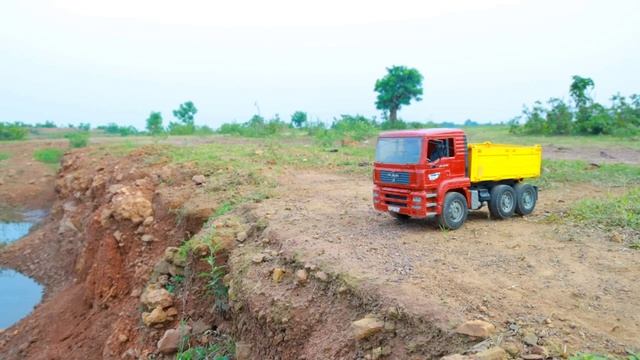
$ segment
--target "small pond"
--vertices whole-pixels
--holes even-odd
[[[42,286],[30,278],[20,273],[10,269],[0,269],[0,329],[5,329],[12,325],[31,312],[36,305],[41,301],[43,290]],[[46,215],[46,212],[39,210],[21,213],[11,216],[11,221],[6,221],[0,220],[0,246],[4,246],[19,239],[28,234],[31,228]]]

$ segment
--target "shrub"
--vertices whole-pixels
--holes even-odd
[[[42,149],[39,149],[35,151],[33,155],[35,160],[48,164],[58,164],[64,153],[63,149],[53,148],[46,148]]]
[[[0,161],[6,160],[10,157],[8,153],[0,152]]]
[[[70,147],[74,148],[79,148],[86,147],[88,143],[89,137],[89,133],[87,132],[73,132],[75,133],[70,133],[64,136],[69,140]]]
[[[12,124],[8,123],[0,123],[0,140],[22,140],[27,136],[28,132],[27,128],[23,127],[16,123]]]

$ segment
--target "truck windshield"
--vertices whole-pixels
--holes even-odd
[[[404,137],[400,138],[379,138],[376,149],[376,162],[394,164],[417,164],[420,159],[422,144],[422,138],[418,137]]]

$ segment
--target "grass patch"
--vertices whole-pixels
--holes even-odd
[[[39,149],[34,152],[33,156],[35,160],[42,162],[46,164],[58,164],[60,161],[64,153],[64,150],[56,148],[45,148],[43,149]]]
[[[596,166],[580,160],[543,160],[542,167],[542,176],[533,182],[542,187],[546,187],[554,183],[591,183],[599,185],[612,186],[626,186],[640,183],[640,167],[626,164],[604,164]]]
[[[626,356],[617,356],[603,355],[592,353],[578,353],[574,355],[569,357],[569,360],[640,360],[640,353],[628,352]]]
[[[4,152],[0,152],[0,161],[1,161],[9,159],[10,155],[9,154]]]
[[[214,343],[203,346],[192,347],[185,350],[180,350],[176,356],[176,360],[227,360],[232,358],[235,354],[235,344],[231,341],[226,341],[221,343]]]
[[[578,202],[573,206],[569,213],[572,218],[578,221],[601,226],[608,228],[625,228],[640,231],[640,188],[636,188],[619,197],[610,197],[603,199],[585,199]]]

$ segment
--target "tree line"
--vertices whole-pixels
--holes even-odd
[[[629,136],[640,134],[640,95],[634,94],[627,98],[618,93],[610,98],[610,105],[606,106],[594,101],[591,94],[595,86],[594,82],[591,78],[574,75],[569,88],[570,101],[566,102],[559,98],[551,98],[544,104],[539,101],[535,102],[531,108],[525,106],[521,116],[515,118],[509,122],[511,133],[539,135],[602,135]]]

